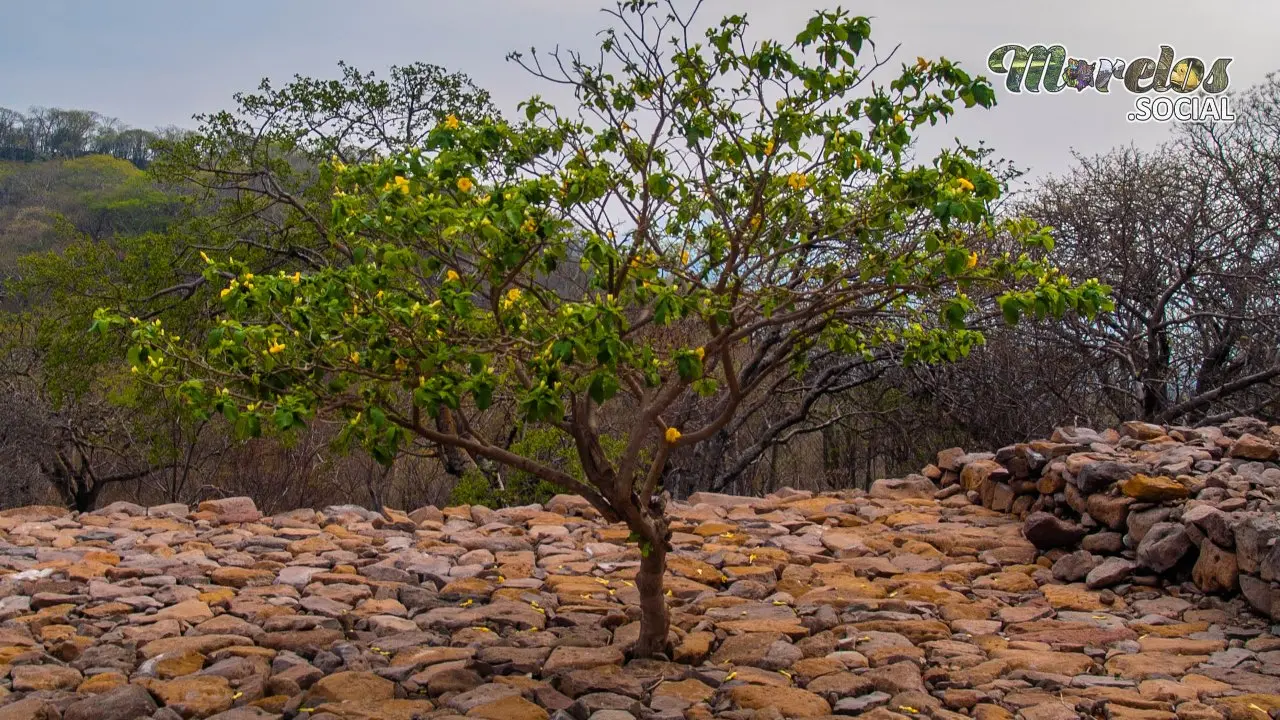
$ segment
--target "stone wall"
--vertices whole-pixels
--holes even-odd
[[[1280,621],[1280,456],[1280,427],[1240,416],[1217,426],[1190,428],[1131,422],[1101,432],[1081,427],[1058,427],[1049,439],[1007,446],[994,453],[967,453],[961,448],[946,449],[921,473],[942,487],[941,495],[965,493],[971,502],[1024,518],[1023,534],[1054,561],[1053,575],[1066,582],[1084,581],[1093,590],[1117,585],[1192,582],[1202,593],[1243,594],[1255,610]]]

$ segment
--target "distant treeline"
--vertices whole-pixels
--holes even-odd
[[[90,110],[32,107],[25,113],[0,106],[0,160],[30,162],[40,160],[75,158],[91,154],[105,154],[127,161],[144,170],[155,156],[157,141],[180,135],[184,132],[174,127],[149,130],[129,127],[118,120]]]

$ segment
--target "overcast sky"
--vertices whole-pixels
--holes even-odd
[[[380,0],[376,3],[347,0],[7,0],[0,38],[0,106],[23,110],[34,105],[92,109],[136,127],[192,126],[192,114],[229,108],[234,91],[253,89],[261,78],[285,79],[295,74],[334,77],[338,59],[379,73],[389,65],[425,61],[468,73],[508,112],[534,92],[562,99],[503,57],[512,50],[596,47],[595,33],[607,22],[598,0]],[[1280,67],[1280,44],[1274,41],[1280,22],[1280,3],[1263,0],[1221,0],[1211,4],[1178,0],[1157,3],[1087,0],[1053,4],[988,0],[843,2],[847,9],[873,17],[873,38],[882,52],[900,43],[899,59],[945,56],[985,75],[987,53],[1002,43],[1062,43],[1073,57],[1157,57],[1162,42],[1210,64],[1216,57],[1231,56],[1231,88],[1244,88]],[[927,145],[949,144],[950,137],[988,141],[1000,154],[1039,174],[1069,167],[1072,149],[1090,153],[1129,143],[1151,148],[1167,136],[1168,126],[1127,123],[1134,96],[1122,92],[1012,95],[997,83],[997,109],[962,113],[942,132],[926,138]],[[815,9],[836,5],[808,0],[707,0],[700,17],[707,22],[729,12],[746,12],[756,33],[791,39]]]

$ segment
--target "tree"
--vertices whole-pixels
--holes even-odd
[[[128,320],[104,308],[97,316],[96,329],[130,328],[129,360],[138,373],[172,393],[201,416],[222,412],[246,435],[292,430],[306,423],[338,422],[382,463],[420,442],[455,448],[543,479],[586,498],[608,521],[625,523],[638,545],[641,630],[635,653],[648,657],[666,648],[669,624],[662,586],[670,535],[662,486],[669,453],[703,443],[732,421],[747,395],[806,365],[823,348],[857,356],[900,341],[905,362],[955,361],[983,340],[964,320],[975,308],[968,289],[1000,284],[999,307],[1007,318],[1106,308],[1106,288],[1093,281],[1076,286],[1038,257],[1053,243],[1033,222],[996,219],[989,209],[1002,187],[963,145],[920,165],[906,156],[914,128],[950,117],[956,104],[989,107],[994,92],[949,61],[918,59],[891,82],[866,88],[870,22],[839,11],[818,13],[792,43],[745,43],[746,18],[731,15],[707,32],[704,45],[690,39],[692,17],[653,2],[624,2],[613,13],[623,29],[606,32],[599,61],[553,54],[555,76],[529,60],[533,72],[571,85],[581,105],[565,116],[536,97],[523,106],[527,124],[445,117],[415,149],[358,164],[331,163],[323,172],[320,186],[333,189],[332,241],[349,251],[350,262],[290,273],[259,274],[235,257],[208,257],[207,280],[221,280],[225,314],[208,334],[182,342],[158,322]],[[510,408],[522,422],[557,431],[572,442],[584,479],[508,449],[475,420],[494,405]],[[586,294],[555,293],[544,280],[573,252],[590,286]],[[714,408],[698,425],[674,425],[668,410],[691,393],[704,395]],[[1001,235],[1022,252],[982,257],[965,244],[969,235]],[[621,438],[603,438],[599,419],[608,412],[629,419]],[[610,458],[609,440],[623,449]]]
[[[1038,328],[1059,338],[1094,374],[1103,406],[1118,418],[1140,418],[1162,424],[1207,416],[1210,408],[1233,415],[1253,411],[1254,400],[1232,409],[1233,396],[1243,399],[1280,371],[1276,298],[1280,251],[1274,231],[1258,226],[1253,215],[1235,203],[1205,166],[1176,145],[1151,154],[1126,149],[1094,158],[1083,158],[1070,176],[1048,182],[1024,212],[1056,228],[1061,259],[1072,268],[1099,277],[1115,288],[1116,312],[1094,323],[1075,321]],[[1087,189],[1109,187],[1101,197]]]
[[[120,338],[85,335],[95,309],[104,297],[120,306],[168,281],[173,250],[162,235],[142,235],[99,239],[79,235],[61,252],[33,253],[20,259],[16,276],[6,284],[22,309],[0,313],[0,395],[7,410],[0,414],[0,453],[35,467],[67,505],[81,511],[92,510],[102,492],[111,485],[136,480],[154,480],[161,472],[187,473],[209,459],[210,452],[200,444],[208,423],[193,421],[151,386],[138,382],[121,356]],[[188,325],[201,309],[191,305],[165,315],[172,325]]]
[[[254,260],[260,270],[274,270],[289,264],[314,268],[345,260],[338,246],[329,243],[330,187],[317,184],[319,165],[332,157],[353,163],[409,151],[449,113],[471,121],[496,114],[487,92],[475,86],[468,76],[424,63],[392,68],[385,80],[340,62],[341,79],[325,80],[299,76],[279,89],[264,78],[257,93],[238,93],[236,110],[196,116],[201,126],[194,132],[156,142],[158,157],[149,170],[160,181],[192,191],[193,212],[189,222],[174,232],[202,239],[195,250],[239,252],[242,258]],[[171,288],[171,294],[187,296],[204,283],[198,272]]]
[[[1241,127],[1226,131],[1208,126],[1193,128],[1191,137],[1202,144],[1209,136],[1234,139],[1213,160],[1206,156],[1207,145],[1188,144],[1188,136],[1150,153],[1126,148],[1079,159],[1069,174],[1045,180],[1019,207],[1022,213],[1055,228],[1057,260],[1075,272],[1096,277],[1114,288],[1115,312],[1093,319],[1070,317],[1062,322],[1027,323],[995,333],[972,361],[918,373],[939,404],[975,436],[995,446],[1040,436],[1056,422],[1072,420],[1108,425],[1134,418],[1158,423],[1212,424],[1239,415],[1275,415],[1280,364],[1280,249],[1267,163],[1260,156],[1265,140],[1240,140]],[[1246,128],[1257,115],[1257,105],[1243,104],[1239,117]],[[985,398],[976,408],[973,397]]]

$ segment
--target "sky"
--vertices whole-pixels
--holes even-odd
[[[0,106],[20,110],[36,106],[90,109],[137,127],[195,126],[191,115],[231,108],[234,92],[254,89],[264,76],[280,82],[294,76],[335,77],[339,60],[380,73],[392,65],[423,61],[466,72],[507,112],[536,92],[559,104],[566,98],[504,58],[513,50],[564,48],[591,50],[597,46],[596,33],[609,23],[598,0],[381,0],[375,4],[346,0],[7,0],[0,38]],[[1212,4],[1175,0],[1158,3],[1094,0],[1054,3],[996,0],[845,0],[844,8],[872,18],[872,37],[882,55],[897,45],[894,64],[944,56],[994,80],[998,103],[995,109],[966,111],[922,139],[922,150],[949,144],[957,136],[974,145],[980,139],[1036,177],[1069,169],[1074,151],[1090,154],[1129,144],[1151,149],[1169,137],[1168,123],[1135,124],[1125,120],[1135,97],[1122,91],[1103,95],[1090,91],[1012,95],[985,67],[988,54],[1000,44],[1064,44],[1072,57],[1157,57],[1161,43],[1206,62],[1231,56],[1231,88],[1242,89],[1280,68],[1280,44],[1273,41],[1280,22],[1280,3],[1257,0],[1220,0]],[[746,13],[756,37],[792,38],[814,11],[837,5],[809,0],[705,0],[698,17],[707,24],[727,13]]]

